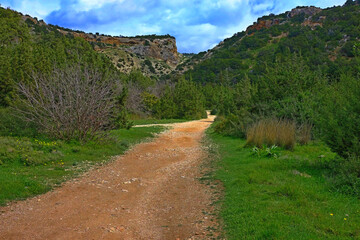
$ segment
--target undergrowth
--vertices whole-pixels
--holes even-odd
[[[262,147],[264,145],[271,146],[275,145],[283,147],[289,149],[293,149],[295,145],[296,141],[296,125],[293,121],[272,119],[266,119],[258,121],[254,124],[247,130],[247,134],[246,136],[248,145],[253,145],[258,147]]]
[[[217,134],[211,128],[207,134],[214,144],[218,145],[218,155],[221,159],[217,163],[213,179],[221,181],[224,189],[220,215],[224,222],[224,229],[227,239],[356,239],[360,238],[360,202],[357,195],[351,190],[349,195],[333,182],[336,178],[339,184],[345,188],[352,185],[356,170],[350,169],[360,167],[359,161],[357,163],[340,160],[327,146],[320,142],[311,142],[307,145],[298,145],[291,151],[278,147],[266,147],[259,149],[245,147],[246,141],[241,139]]]

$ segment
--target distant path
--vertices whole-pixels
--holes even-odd
[[[200,141],[204,134],[205,129],[213,122],[215,116],[211,116],[206,119],[189,122],[172,124],[173,128],[161,134],[152,142],[139,144],[115,161],[105,166],[90,172],[80,178],[66,183],[61,187],[53,191],[25,201],[14,203],[9,206],[0,208],[0,239],[90,239],[182,239],[207,239],[205,229],[213,224],[210,220],[210,216],[203,215],[203,211],[208,211],[211,195],[208,187],[195,179],[200,176],[199,167],[206,154],[202,149]]]
[[[147,127],[158,126],[169,127],[173,127],[175,123],[167,123],[163,124],[151,124],[137,125],[131,126],[134,127]]]

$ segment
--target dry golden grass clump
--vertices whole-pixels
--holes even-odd
[[[270,146],[274,145],[283,147],[287,149],[293,149],[295,145],[296,141],[296,126],[295,122],[287,120],[269,119],[264,119],[259,121],[249,128],[247,132],[247,145],[251,145],[261,147],[264,145]]]
[[[310,142],[311,138],[312,125],[309,123],[305,123],[301,125],[298,130],[298,142],[302,145],[308,144]]]

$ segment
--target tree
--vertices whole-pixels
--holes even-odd
[[[206,116],[205,107],[204,109],[205,104],[204,97],[202,93],[198,88],[195,83],[190,80],[186,80],[183,76],[176,85],[174,91],[174,101],[178,109],[178,117],[188,119],[199,119]]]
[[[351,0],[347,0],[344,5],[345,6],[352,6],[359,3],[359,1],[357,0],[358,1]]]

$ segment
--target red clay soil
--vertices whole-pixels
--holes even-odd
[[[203,213],[210,209],[211,199],[211,190],[204,184],[200,183],[197,178],[201,177],[200,166],[206,156],[200,142],[205,130],[213,121],[215,117],[211,116],[207,119],[183,123],[174,124],[174,128],[159,135],[154,141],[137,145],[115,161],[95,170],[91,171],[79,178],[68,182],[53,191],[28,200],[14,203],[0,209],[0,240],[21,239],[147,239],[209,239],[207,229],[214,225],[209,216]]]

